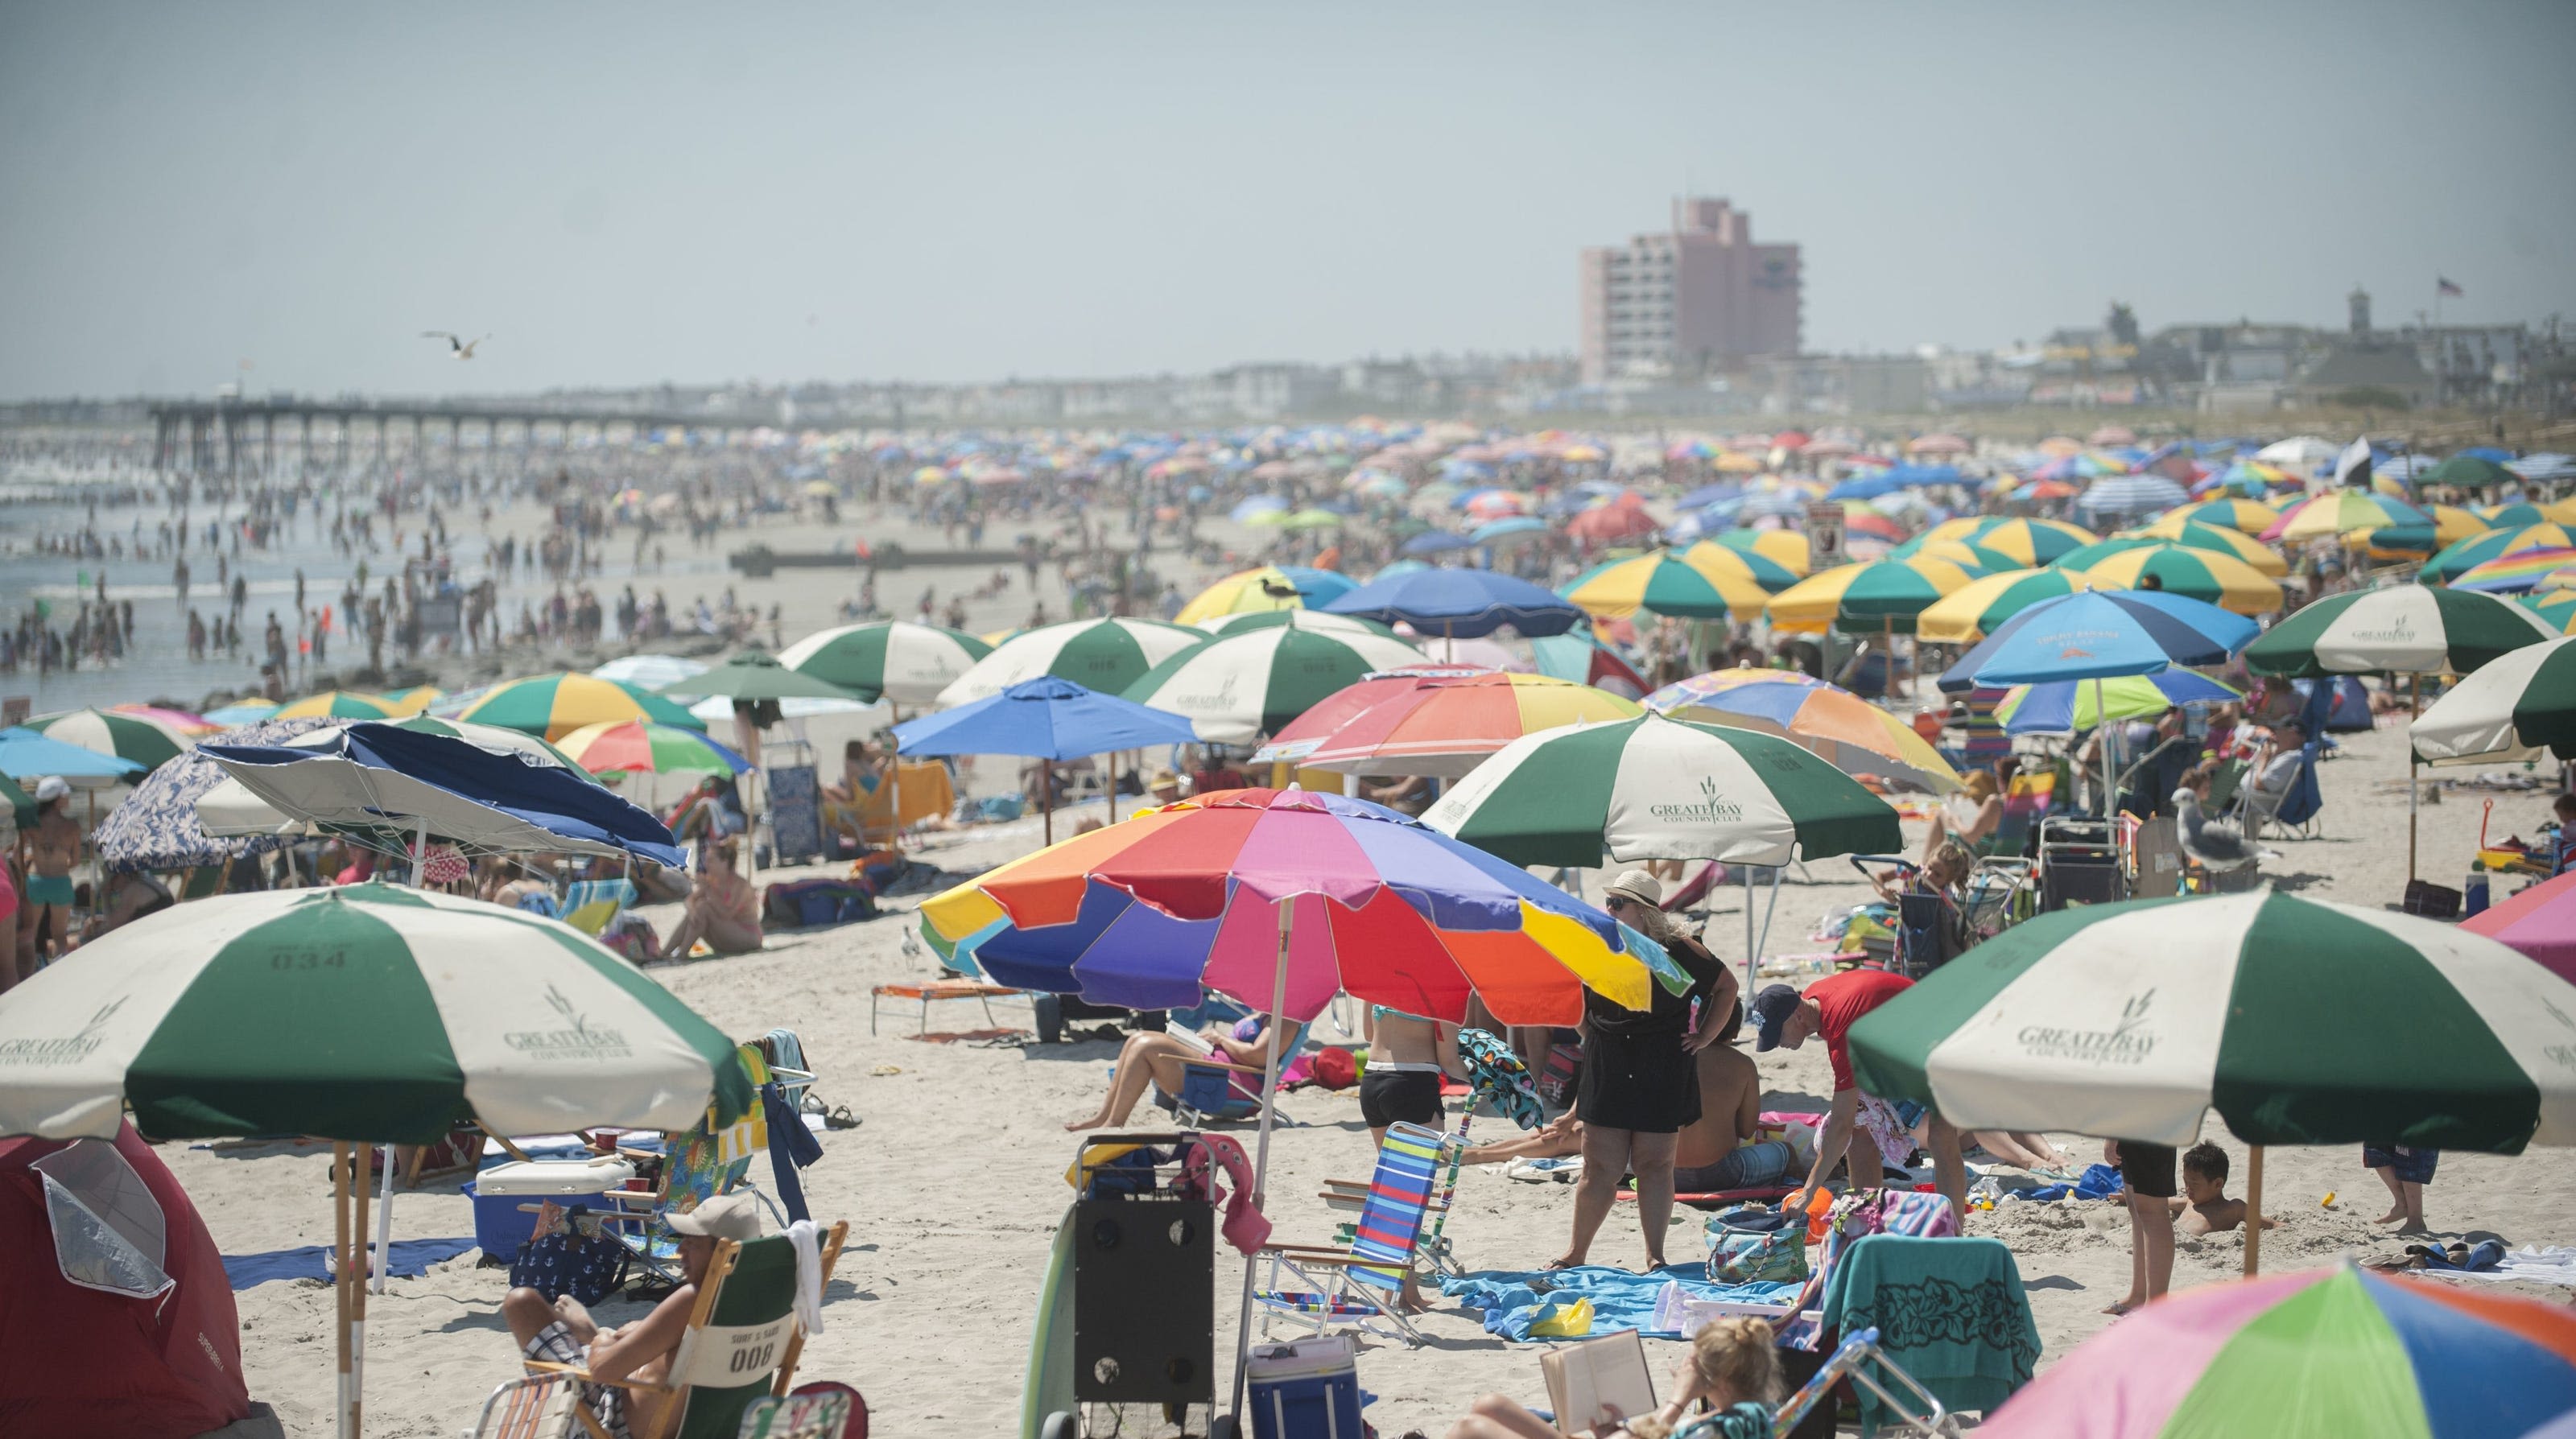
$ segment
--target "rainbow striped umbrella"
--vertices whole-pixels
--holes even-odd
[[[1703,619],[1758,616],[1776,589],[1785,589],[1796,583],[1795,577],[1769,560],[1716,547],[1717,554],[1704,563],[1666,551],[1605,563],[1568,585],[1561,593],[1591,615],[1621,619],[1643,609],[1659,615]],[[1781,582],[1767,587],[1750,567],[1757,563]]]
[[[1943,559],[1893,558],[1818,572],[1773,598],[1767,611],[1775,627],[1813,632],[1832,625],[1851,633],[1888,632],[1912,634],[1920,612],[1979,577],[1969,570]]]
[[[2431,524],[2431,517],[2419,508],[2395,499],[2356,489],[2344,489],[2306,499],[2284,510],[2280,519],[2261,533],[2260,538],[2268,542],[2294,541],[2340,535],[2356,529],[2368,530],[2408,524]]]
[[[2167,523],[2179,520],[2234,529],[2250,536],[2259,536],[2280,518],[2280,511],[2257,500],[2242,498],[2218,498],[2182,507],[2167,514],[2159,523]]]
[[[303,718],[388,719],[401,717],[404,713],[392,699],[372,693],[334,690],[319,693],[286,703],[269,717],[279,719]]]
[[[564,736],[555,747],[589,773],[709,773],[731,775],[742,773],[750,766],[745,758],[700,731],[638,720],[605,721],[583,727]]]
[[[2576,560],[2576,547],[2558,546],[2517,551],[2480,563],[2454,575],[2449,581],[2450,588],[2491,593],[2517,593],[2533,590],[2560,568]]]
[[[2151,575],[2163,590],[2203,601],[2240,614],[2260,615],[2283,608],[2282,589],[2274,580],[2232,556],[2173,543],[2158,543],[2114,554],[2085,569],[2086,578],[2097,588],[2125,590],[2143,588]]]
[[[2275,550],[2237,529],[2166,517],[2148,525],[2121,532],[2118,537],[2161,541],[2229,556],[2274,579],[2289,574],[2288,562]]]
[[[1524,734],[1573,724],[1610,722],[1636,716],[1639,704],[1581,683],[1531,673],[1445,673],[1433,672],[1369,678],[1330,697],[1290,723],[1252,757],[1256,763],[1289,759],[1304,767],[1374,775],[1462,776]],[[1366,689],[1379,696],[1354,714],[1336,702],[1345,694]]]
[[[2528,550],[2576,547],[2576,534],[2556,523],[2541,523],[2512,528],[2500,528],[2474,535],[2448,546],[2424,563],[2419,578],[2427,584],[2453,582],[2477,566]]]
[[[1915,618],[1918,639],[1940,643],[1974,643],[2030,605],[2091,588],[2080,570],[2054,566],[2041,569],[2016,569],[1979,578],[1928,607]]]
[[[1976,1432],[1986,1439],[2210,1439],[2257,1434],[2269,1439],[2469,1439],[2536,1434],[2542,1424],[2576,1410],[2576,1318],[2562,1307],[2430,1281],[2382,1276],[2345,1265],[2205,1286],[2151,1304],[2083,1343],[1998,1409]]]
[[[1671,718],[1780,735],[1801,744],[1847,774],[1871,776],[1937,792],[1957,790],[1962,782],[1952,766],[1905,722],[1843,689],[1795,671],[1744,668],[1706,673],[1664,687],[1645,697],[1644,706]]]
[[[706,724],[676,702],[635,685],[571,672],[561,672],[509,681],[490,688],[453,716],[457,720],[517,730],[553,741],[587,725],[616,720],[640,719],[702,731]]]
[[[2007,555],[2024,567],[2036,568],[2052,563],[2069,550],[2094,542],[2099,537],[2080,525],[2057,520],[1984,516],[1953,519],[1932,527],[1920,538],[1926,543],[1942,539],[1959,539]]]

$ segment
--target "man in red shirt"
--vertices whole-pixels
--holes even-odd
[[[1803,1209],[1848,1151],[1853,1189],[1881,1187],[1885,1163],[1902,1163],[1914,1149],[1912,1138],[1888,1101],[1858,1090],[1851,1066],[1848,1035],[1853,1023],[1912,986],[1912,980],[1884,971],[1862,967],[1817,980],[1802,993],[1782,983],[1765,988],[1750,1008],[1758,1027],[1757,1051],[1800,1048],[1810,1036],[1821,1036],[1827,1047],[1834,1089],[1830,1111],[1817,1138],[1815,1162],[1804,1184],[1788,1198],[1787,1206]],[[1927,1144],[1933,1155],[1938,1187],[1965,1220],[1965,1180],[1958,1131],[1936,1113],[1931,1116]]]

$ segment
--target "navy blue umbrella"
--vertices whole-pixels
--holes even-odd
[[[1372,581],[1323,606],[1326,611],[1393,623],[1406,622],[1423,634],[1467,638],[1485,636],[1506,625],[1529,637],[1561,634],[1587,621],[1578,606],[1542,586],[1505,573],[1479,569],[1433,569]]]
[[[1038,758],[1048,763],[1044,831],[1051,844],[1052,763],[1157,744],[1194,743],[1198,739],[1190,719],[1099,692],[1062,678],[1044,676],[1015,684],[997,693],[950,710],[899,723],[893,730],[901,754],[939,756],[999,754]]]

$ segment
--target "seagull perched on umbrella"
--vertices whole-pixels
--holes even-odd
[[[469,361],[475,357],[476,346],[492,337],[490,334],[468,341],[451,332],[430,331],[422,333],[421,337],[445,339],[451,345],[451,357],[460,361]]]

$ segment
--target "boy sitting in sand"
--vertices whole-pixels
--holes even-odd
[[[2198,1235],[2237,1230],[2245,1221],[2247,1206],[2243,1200],[2227,1198],[2223,1190],[2230,1171],[2230,1161],[2224,1150],[2206,1140],[2185,1151],[2180,1158],[2181,1182],[2186,1193],[2167,1201],[2182,1233]],[[2263,1228],[2277,1227],[2274,1220],[2263,1219]]]

